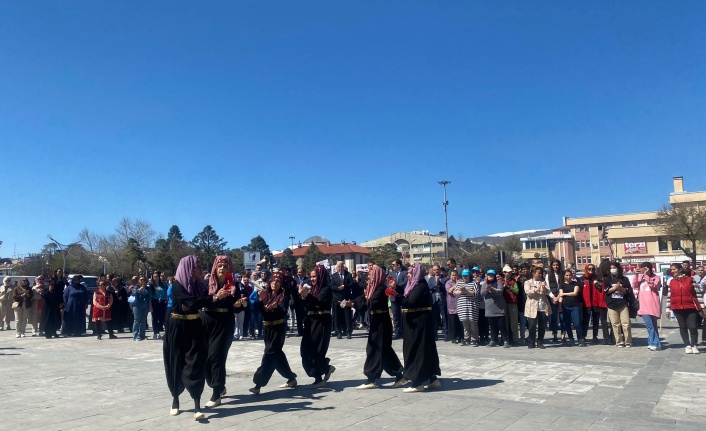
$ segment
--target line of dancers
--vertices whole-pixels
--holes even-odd
[[[181,258],[172,288],[173,305],[166,327],[163,354],[167,383],[173,399],[169,415],[180,414],[179,396],[186,390],[194,402],[194,420],[203,420],[205,416],[201,409],[201,397],[206,384],[212,389],[212,395],[204,407],[213,408],[219,406],[226,391],[226,362],[234,328],[234,310],[247,301],[235,287],[231,259],[227,256],[217,256],[207,284],[203,279],[203,271],[196,255]],[[352,301],[354,307],[370,309],[370,324],[363,373],[367,380],[357,389],[375,389],[383,371],[396,378],[391,387],[398,388],[411,384],[403,392],[418,392],[441,388],[439,359],[436,347],[432,310],[432,297],[426,281],[424,268],[417,262],[408,273],[408,283],[402,289],[377,265],[371,265],[364,295]],[[297,292],[286,292],[284,275],[276,272],[271,278],[267,289],[259,292],[258,298],[262,305],[264,350],[261,363],[254,375],[252,393],[258,395],[276,371],[286,380],[279,388],[297,388],[297,375],[292,371],[283,349],[286,336],[286,316],[291,296],[298,294],[306,309],[300,351],[304,372],[313,379],[312,388],[323,388],[336,370],[327,356],[332,326],[331,305],[333,294],[327,269],[321,264],[311,271],[308,284],[300,285]],[[391,296],[400,302],[405,326],[403,344],[404,367],[392,347],[392,325],[388,309],[388,300]]]

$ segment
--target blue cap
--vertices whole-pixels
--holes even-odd
[[[473,267],[472,270],[473,271],[480,272],[480,268],[476,266],[477,267]]]
[[[470,270],[468,269],[463,269],[461,273],[462,276],[470,276]]]
[[[492,269],[490,269],[486,271],[486,274],[495,275],[496,275],[496,271]]]

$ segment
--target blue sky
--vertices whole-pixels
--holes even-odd
[[[672,176],[684,175],[687,190],[706,190],[706,128],[706,3],[701,1],[486,2],[474,1],[258,1],[184,2],[174,0],[142,2],[56,1],[2,2],[0,8],[0,135],[4,205],[0,215],[0,257],[38,251],[49,235],[70,243],[84,226],[98,233],[110,233],[123,216],[146,219],[160,233],[177,223],[189,239],[209,223],[235,248],[260,233],[274,249],[287,246],[292,235],[301,240],[312,235],[360,242],[398,231],[443,229],[442,189],[436,181],[449,179],[449,231],[467,236],[562,225],[562,216],[582,216],[655,210],[668,201]]]

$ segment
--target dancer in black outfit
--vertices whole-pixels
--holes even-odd
[[[173,399],[170,415],[179,415],[179,395],[186,389],[194,400],[195,408],[194,419],[199,420],[205,419],[200,407],[200,400],[205,384],[204,368],[207,354],[203,324],[199,316],[200,309],[226,297],[229,293],[223,289],[219,290],[217,294],[212,296],[207,295],[206,286],[202,279],[202,271],[198,258],[194,255],[183,257],[178,266],[172,289],[173,310],[170,317],[167,321],[164,340],[163,353],[167,383]]]
[[[377,388],[376,380],[380,378],[383,371],[395,377],[396,381],[391,387],[399,387],[407,383],[403,376],[403,368],[397,355],[392,348],[392,323],[389,316],[388,295],[393,296],[397,293],[393,290],[387,291],[386,277],[383,268],[374,264],[369,270],[365,294],[360,302],[368,301],[370,313],[370,326],[366,351],[366,359],[363,371],[368,380],[357,389],[373,389]],[[362,309],[364,304],[356,304],[356,309]]]
[[[332,293],[329,284],[329,275],[324,265],[317,265],[315,269],[311,271],[309,284],[305,284],[299,288],[299,292],[306,306],[307,314],[304,324],[304,334],[302,338],[300,349],[303,367],[307,375],[314,378],[314,387],[322,388],[335,370],[334,366],[330,365],[330,359],[326,357],[331,335],[331,309]]]
[[[209,408],[220,406],[222,396],[226,395],[226,362],[232,342],[235,327],[234,306],[236,300],[234,296],[235,290],[232,263],[230,257],[224,255],[216,257],[212,268],[208,290],[209,295],[214,295],[221,290],[227,291],[227,295],[222,299],[214,302],[201,311],[201,318],[206,335],[207,356],[205,370],[206,383],[212,388],[212,396],[205,406]]]
[[[415,263],[408,275],[408,281],[401,302],[401,306],[404,325],[403,345],[404,363],[404,378],[412,382],[412,387],[404,389],[404,392],[420,392],[426,389],[439,389],[441,384],[437,376],[441,374],[436,342],[434,317],[432,313],[432,297],[427,283],[424,278],[425,270],[419,263]],[[425,387],[425,382],[430,382]]]
[[[258,299],[262,304],[263,316],[263,336],[265,347],[261,363],[253,378],[255,386],[249,391],[259,396],[261,387],[266,386],[275,370],[288,380],[279,388],[293,388],[297,386],[296,376],[291,369],[286,356],[282,349],[286,338],[286,317],[288,306],[287,295],[282,286],[282,273],[274,273],[270,279],[268,289],[259,292]]]

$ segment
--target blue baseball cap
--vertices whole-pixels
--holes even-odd
[[[488,274],[492,275],[496,275],[496,271],[492,269],[490,269],[486,271],[487,276]]]
[[[473,266],[472,271],[479,272],[480,272],[480,268],[478,267],[474,267]]]
[[[461,273],[462,276],[470,276],[470,270],[468,269],[463,269]]]

